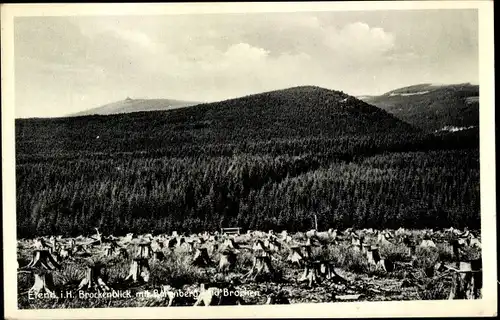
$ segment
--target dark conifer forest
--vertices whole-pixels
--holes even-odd
[[[193,232],[236,226],[249,229],[301,231],[313,228],[316,214],[319,229],[355,227],[393,228],[458,227],[480,228],[479,153],[479,128],[453,132],[427,133],[382,110],[341,92],[314,87],[297,87],[219,102],[166,111],[140,112],[106,116],[98,115],[45,119],[16,119],[16,177],[18,238],[52,234],[71,235],[93,233],[95,226],[107,234],[121,235],[130,232],[138,233]]]

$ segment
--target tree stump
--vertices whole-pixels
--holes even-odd
[[[159,250],[163,249],[163,243],[161,242],[157,242],[159,241],[155,240],[151,242],[151,248],[153,252],[159,251]]]
[[[46,250],[50,252],[48,253],[52,253],[49,251],[50,247],[45,240],[46,239],[40,238],[36,238],[35,240],[34,238],[33,248],[36,250]]]
[[[423,240],[422,241],[420,245],[420,247],[425,248],[436,248],[436,246],[434,242],[430,237],[429,235],[425,235]]]
[[[129,256],[128,252],[126,248],[120,248],[119,251],[119,255],[118,253],[119,258],[127,260],[129,257]]]
[[[362,243],[361,246],[361,253],[367,254],[367,251],[368,253],[370,246],[371,248],[371,245],[366,243]]]
[[[281,244],[278,242],[274,240],[266,240],[266,242],[264,244],[267,249],[273,252],[279,252],[281,249]]]
[[[194,242],[190,241],[188,242],[186,242],[188,246],[187,251],[189,253],[193,253],[195,250]]]
[[[355,236],[354,237],[354,233],[351,241],[352,248],[356,251],[361,252],[362,250],[363,242],[363,238]]]
[[[305,264],[304,272],[303,273],[301,277],[299,277],[298,282],[303,282],[308,281],[308,286],[311,287],[315,284],[318,284],[320,280],[318,275],[318,271],[316,267],[315,269],[315,264],[311,262]]]
[[[151,257],[152,253],[151,247],[150,243],[140,243],[137,248],[135,258],[149,259]]]
[[[177,244],[176,244],[178,248],[182,246],[182,244],[186,243],[185,242],[185,238],[181,236],[179,237],[177,237]]]
[[[34,275],[35,279],[34,284],[29,290],[29,291],[34,293],[35,294],[45,293],[50,295],[54,295],[55,297],[54,287],[54,283],[52,274],[50,272],[37,270],[38,271],[34,271]]]
[[[209,250],[209,254],[212,255],[217,252],[217,251],[219,248],[219,244],[215,242],[213,243],[207,247],[211,250]]]
[[[171,238],[166,241],[166,247],[170,249],[173,249],[177,244],[177,238],[173,237],[175,238]]]
[[[85,276],[81,281],[79,285],[78,290],[99,291],[108,291],[111,289],[107,285],[103,279],[102,272],[103,265],[94,265],[92,266],[87,266]]]
[[[112,247],[106,247],[104,250],[104,255],[108,257],[114,256],[113,255],[114,251]]]
[[[37,294],[41,293],[54,294],[53,287],[54,289],[53,275],[52,277],[51,271],[56,270],[61,268],[61,266],[54,258],[50,253],[48,249],[43,250],[34,250],[32,259],[28,265],[21,269],[28,269],[33,271],[35,279],[34,285],[28,290]]]
[[[394,271],[394,264],[391,260],[387,259],[382,259],[379,253],[378,248],[379,247],[373,247],[369,248],[366,254],[367,255],[367,259],[369,264],[381,269],[385,271],[386,272],[390,272]]]
[[[324,279],[328,279],[329,280],[335,277],[337,275],[336,274],[333,269],[333,262],[325,261],[320,261],[320,262],[316,264],[319,264],[318,269],[318,276]]]
[[[129,274],[125,279],[126,281],[130,279],[134,282],[148,282],[150,277],[150,270],[148,262],[148,259],[142,258],[134,258],[132,261],[130,268]]]
[[[236,264],[236,253],[232,251],[226,250],[222,252],[221,252],[220,256],[219,267],[219,271],[225,273],[230,271],[233,270]]]
[[[276,273],[274,269],[271,264],[271,258],[267,255],[258,255],[260,256],[255,256],[253,260],[253,264],[251,268],[245,276],[245,278],[249,278],[253,280],[269,279],[271,280],[276,278]]]
[[[379,252],[377,247],[369,247],[371,248],[367,249],[366,255],[367,257],[368,263],[373,265],[377,265],[377,263],[381,260]]]
[[[71,251],[68,249],[64,247],[61,247],[58,254],[59,254],[59,258],[60,258],[62,262],[62,260],[67,259],[71,257]]]
[[[416,246],[414,244],[410,244],[406,246],[407,250],[407,253],[411,260],[415,260],[416,258]]]
[[[303,246],[302,247],[302,255],[305,260],[307,260],[311,258],[312,254],[312,250],[311,245],[305,245]]]
[[[207,248],[197,248],[195,252],[192,263],[197,266],[202,267],[208,266],[210,263],[210,259],[209,257]]]
[[[165,258],[165,256],[162,251],[154,251],[153,254],[153,261],[163,261]]]
[[[256,242],[255,240],[254,246],[253,244],[252,250],[257,251],[262,250],[262,252],[265,248],[265,246],[261,240],[257,240]]]
[[[300,252],[300,248],[298,247],[290,247],[291,251],[292,250],[290,254],[287,258],[287,262],[288,260],[292,265],[296,265],[298,267],[302,267],[304,259],[304,258]]]
[[[55,270],[61,268],[60,264],[59,264],[49,252],[49,250],[34,250],[33,252],[33,256],[31,262],[25,268],[32,269]]]
[[[236,250],[240,249],[239,245],[234,242],[234,239],[228,238],[230,239],[225,240],[223,246],[224,250],[228,249],[231,250]]]

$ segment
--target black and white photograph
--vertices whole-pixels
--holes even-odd
[[[267,315],[271,317],[383,315],[494,315],[497,311],[493,45],[493,4],[488,1],[411,1],[384,3],[370,2],[343,3],[273,3],[6,5],[2,6],[2,126],[3,198],[5,283],[4,300],[12,318],[61,317],[176,317],[186,312],[192,317],[245,317]]]

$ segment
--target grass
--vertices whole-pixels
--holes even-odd
[[[313,290],[305,296],[314,296],[314,288],[309,289],[297,286],[296,281],[301,270],[292,267],[286,260],[290,252],[285,245],[283,251],[271,253],[271,263],[278,276],[272,281],[253,281],[242,278],[253,265],[253,253],[249,250],[241,249],[238,254],[235,269],[227,274],[221,274],[217,270],[220,253],[216,252],[210,256],[212,263],[206,269],[192,265],[193,254],[186,251],[186,248],[164,249],[165,259],[161,261],[149,260],[150,272],[150,281],[145,284],[133,284],[123,282],[130,270],[131,258],[125,259],[117,257],[104,257],[101,250],[93,249],[93,259],[84,259],[66,260],[62,262],[62,270],[53,271],[55,291],[74,291],[85,275],[85,266],[102,262],[106,267],[102,270],[103,278],[109,287],[115,290],[131,290],[132,294],[140,290],[160,289],[164,285],[169,285],[177,289],[190,290],[198,289],[201,283],[229,283],[257,290],[276,290],[285,286],[290,290]],[[320,247],[312,247],[311,258],[315,260],[325,260],[333,262],[336,270],[341,270],[353,281],[385,283],[392,285],[406,281],[407,287],[400,286],[402,291],[397,299],[409,299],[410,295],[405,295],[404,290],[418,290],[418,298],[426,300],[447,299],[450,288],[450,281],[447,277],[437,278],[434,268],[438,262],[452,263],[454,259],[451,246],[445,242],[436,244],[436,248],[417,248],[415,257],[411,257],[404,244],[400,243],[383,245],[378,245],[381,258],[395,261],[395,270],[389,273],[369,264],[365,254],[354,250],[348,243],[331,244]],[[25,294],[19,297],[19,308],[82,308],[158,306],[167,305],[165,299],[140,298],[128,299],[89,299],[63,298],[52,300],[28,300]],[[33,275],[29,273],[18,273],[18,292],[22,293],[27,292],[33,283]],[[461,252],[462,260],[473,259],[481,256],[481,250],[477,248],[464,248]],[[18,251],[18,259],[29,262],[31,255],[29,247],[20,247]],[[244,235],[238,239],[240,243],[253,243]],[[410,275],[418,284],[412,284],[406,280]],[[377,296],[377,299],[392,299],[387,296]],[[300,239],[305,234],[297,234],[292,237]],[[129,249],[129,256],[132,256],[133,250]],[[416,238],[422,234],[415,233]]]

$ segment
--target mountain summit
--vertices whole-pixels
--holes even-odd
[[[332,136],[356,134],[368,134],[378,132],[403,132],[414,131],[414,128],[382,110],[345,93],[314,86],[300,86],[291,88],[260,93],[213,103],[202,104],[180,110],[172,110],[171,114],[177,117],[185,117],[185,121],[203,122],[206,128],[212,133],[223,131],[228,133],[246,131],[246,135],[255,136],[263,139],[277,137],[308,136]]]
[[[83,111],[73,114],[73,116],[92,115],[104,115],[128,113],[134,112],[167,110],[195,105],[200,102],[193,102],[170,99],[133,99],[128,97],[124,100],[115,102],[104,105],[103,106]]]

